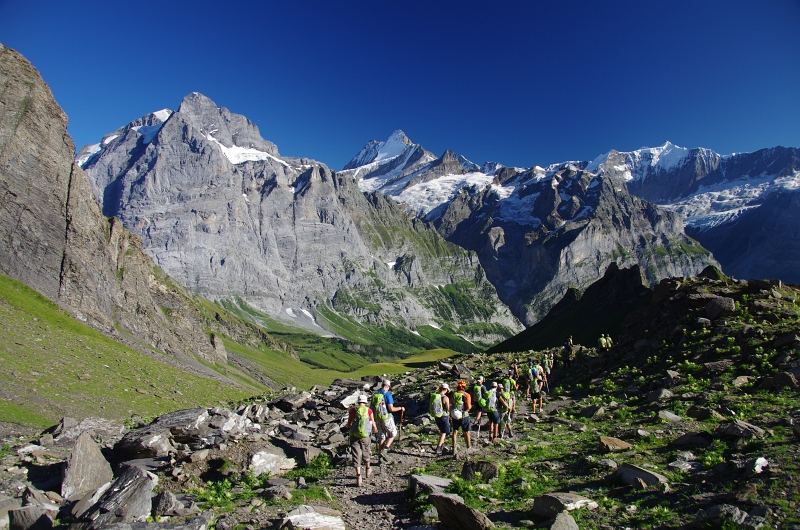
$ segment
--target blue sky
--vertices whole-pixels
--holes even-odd
[[[800,146],[800,0],[720,1],[478,1],[470,0],[380,1],[157,1],[119,2],[0,0],[0,42],[21,52],[37,67],[69,117],[69,130],[78,148],[142,115],[166,107],[176,110],[185,94],[198,90],[229,110],[248,116],[284,155],[311,157],[339,170],[370,139],[385,140],[396,128],[438,155],[449,148],[479,164],[488,160],[516,166],[544,165],[567,160],[589,160],[611,149],[628,150],[670,142],[686,147],[707,147],[724,154],[776,146]]]

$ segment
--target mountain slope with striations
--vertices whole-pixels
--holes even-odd
[[[197,92],[185,97],[177,111],[158,111],[105,136],[100,145],[86,147],[78,155],[106,215],[118,217],[126,227],[142,238],[144,249],[160,267],[194,292],[217,301],[227,300],[321,333],[326,330],[351,338],[380,334],[395,345],[423,344],[424,337],[446,337],[436,344],[473,348],[464,339],[490,344],[521,329],[519,322],[497,298],[494,287],[488,282],[475,254],[443,240],[430,225],[408,216],[394,202],[379,195],[364,195],[350,176],[337,174],[316,161],[281,156],[275,145],[261,138],[256,126],[242,116],[229,112]]]

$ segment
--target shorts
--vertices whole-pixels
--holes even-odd
[[[370,464],[371,452],[371,441],[370,437],[362,438],[354,438],[350,437],[350,451],[353,461],[354,466],[360,467],[363,458],[364,465]]]
[[[446,414],[441,417],[435,418],[436,424],[439,429],[440,433],[451,434],[451,428],[449,420],[449,416]]]
[[[533,391],[532,390],[531,395],[534,399],[538,399],[542,398],[542,392],[540,391]]]
[[[471,429],[471,425],[469,417],[466,413],[461,420],[457,420],[453,419],[452,422],[452,426],[453,432],[457,432],[460,428],[464,432],[469,432]]]
[[[489,419],[490,423],[497,424],[501,423],[500,422],[500,416],[499,411],[495,410],[496,411],[487,411],[487,415]]]
[[[378,433],[377,437],[379,442],[382,442],[387,439],[396,437],[398,433],[393,417],[390,413],[386,420],[376,419],[376,423],[378,428]]]

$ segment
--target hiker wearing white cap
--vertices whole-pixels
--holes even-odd
[[[369,478],[371,473],[370,465],[371,453],[371,443],[370,436],[376,429],[372,410],[368,406],[369,399],[366,394],[361,394],[356,405],[350,408],[347,427],[349,432],[350,449],[356,473],[357,482],[357,486],[362,486],[361,463],[364,462],[366,478]]]
[[[437,391],[431,394],[429,411],[431,416],[433,417],[440,432],[439,438],[435,453],[441,454],[446,436],[451,432],[449,420],[449,413],[450,403],[447,394],[449,391],[449,385],[443,382],[439,387]]]
[[[391,382],[387,379],[382,380],[382,388],[372,395],[370,407],[376,420],[376,424],[378,428],[378,461],[380,464],[382,459],[390,463],[388,452],[398,432],[392,412],[405,412],[405,407],[399,406],[395,406],[392,394],[390,390]]]

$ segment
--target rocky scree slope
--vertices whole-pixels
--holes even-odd
[[[522,329],[519,323],[498,300],[475,255],[442,240],[429,225],[410,218],[391,201],[362,193],[352,178],[334,173],[316,161],[283,157],[272,143],[261,138],[255,125],[245,118],[220,107],[199,93],[187,95],[176,112],[160,114],[167,119],[143,134],[140,123],[158,123],[158,116],[147,116],[105,137],[99,148],[87,149],[80,158],[106,215],[119,217],[124,225],[142,238],[144,249],[160,267],[192,291],[215,300],[236,300],[267,314],[319,332],[324,328],[340,333],[349,326],[388,326],[406,330],[430,325],[488,344]]]
[[[369,143],[346,167],[346,172],[356,177],[362,190],[378,190],[433,224],[445,239],[477,253],[489,279],[496,288],[500,297],[527,326],[534,324],[572,287],[581,291],[601,276],[613,261],[624,267],[639,265],[651,285],[666,276],[698,274],[706,265],[716,263],[709,252],[685,235],[680,217],[628,193],[624,180],[585,170],[587,163],[565,163],[546,167],[508,168],[492,162],[479,166],[449,151],[440,158],[410,156],[420,148],[398,130],[384,143]]]
[[[551,374],[544,410],[533,414],[524,398],[519,404],[512,437],[489,443],[484,423],[480,434],[474,429],[471,451],[460,438],[458,453],[433,454],[438,432],[427,413],[429,392],[439,383],[484,376],[490,381],[501,378],[514,358],[538,358],[542,351],[462,356],[399,376],[392,382],[396,399],[408,409],[389,464],[373,457],[373,475],[358,489],[347,457],[346,413],[361,392],[373,392],[380,379],[340,380],[304,393],[290,388],[285,395],[230,407],[201,408],[172,412],[126,432],[118,425],[99,419],[65,420],[44,434],[6,433],[0,491],[16,522],[19,508],[83,528],[102,528],[107,524],[165,517],[151,528],[176,524],[197,528],[213,522],[219,529],[247,525],[263,528],[437,528],[516,528],[523,527],[603,529],[616,527],[661,528],[797,528],[800,472],[800,393],[797,382],[800,329],[796,306],[797,288],[775,282],[733,281],[707,270],[707,277],[665,280],[656,286],[652,303],[632,315],[616,346],[604,354],[578,344],[578,357],[568,372],[558,365]],[[94,482],[76,490],[72,477],[86,461],[95,463]],[[115,464],[114,478],[106,475],[103,453]],[[105,452],[94,451],[92,439],[100,443]],[[117,504],[131,508],[108,510]]]

